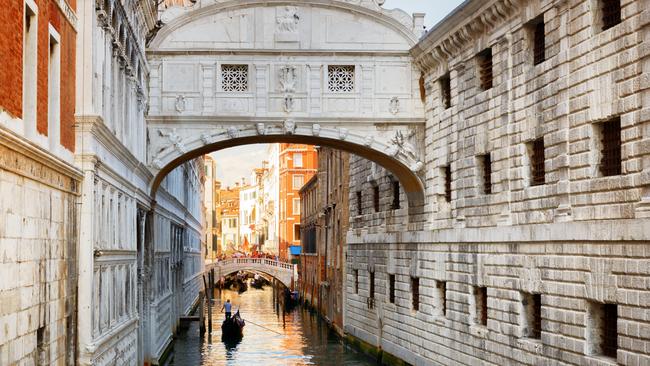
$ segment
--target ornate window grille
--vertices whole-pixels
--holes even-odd
[[[451,202],[452,198],[451,177],[451,167],[452,166],[448,165],[444,167],[445,190],[445,201],[447,202]]]
[[[329,65],[328,68],[328,89],[330,92],[347,93],[353,92],[355,87],[355,65]]]
[[[442,99],[444,108],[447,109],[451,107],[451,81],[450,74],[447,74],[440,79],[440,80]]]
[[[534,33],[533,36],[534,40],[533,45],[534,60],[533,61],[534,65],[537,65],[545,61],[546,42],[545,41],[545,26],[543,18],[543,15],[535,19],[532,25]]]
[[[620,118],[616,118],[616,119],[603,123],[601,128],[602,130],[602,155],[600,163],[600,171],[603,176],[612,176],[621,174],[621,135]]]
[[[606,30],[613,27],[621,22],[621,4],[620,0],[602,0],[601,4],[602,8],[602,21],[603,25],[601,29]]]
[[[492,88],[493,84],[493,65],[492,52],[491,48],[489,48],[478,54],[478,60],[480,79],[480,85],[482,90],[488,90]]]
[[[532,179],[531,184],[534,185],[541,185],[545,184],[545,154],[544,139],[540,138],[532,141],[531,171],[531,175]]]
[[[222,79],[222,90],[225,92],[244,92],[248,91],[248,65],[222,65],[221,71],[222,73],[221,81]]]

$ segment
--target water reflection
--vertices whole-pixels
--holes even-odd
[[[211,338],[207,334],[202,340],[199,335],[198,322],[193,322],[187,330],[180,333],[175,343],[171,364],[179,366],[194,365],[218,365],[247,366],[261,364],[265,366],[284,365],[344,365],[348,366],[375,365],[373,361],[344,345],[319,317],[299,307],[284,315],[279,305],[274,303],[273,290],[267,286],[263,290],[251,289],[241,294],[226,290],[216,296],[213,311],[213,332]],[[239,309],[246,322],[243,340],[223,342],[221,338],[221,325],[224,315],[218,312],[223,302],[229,298],[233,304],[233,312]]]

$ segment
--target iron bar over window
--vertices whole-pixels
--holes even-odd
[[[532,141],[531,155],[531,167],[532,185],[541,185],[545,184],[545,154],[544,139],[540,138]]]
[[[480,80],[480,85],[482,90],[487,90],[492,88],[493,84],[493,69],[492,50],[493,49],[489,48],[478,54],[478,61]]]
[[[532,25],[534,34],[533,35],[534,40],[533,44],[534,60],[534,65],[537,65],[545,61],[545,52],[546,48],[545,35],[545,27],[543,15],[534,20]]]
[[[450,165],[448,165],[444,167],[445,190],[445,198],[446,202],[451,202],[452,198],[451,177],[451,169]]]
[[[621,174],[621,133],[620,118],[615,119],[602,124],[602,155],[600,165],[601,174],[604,176],[612,176]]]
[[[451,107],[451,80],[450,75],[448,72],[446,75],[440,78],[440,80],[441,94],[444,108],[447,109]]]
[[[613,27],[621,22],[621,4],[620,0],[601,0],[602,12],[602,29],[606,30]]]

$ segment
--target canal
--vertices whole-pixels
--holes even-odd
[[[257,365],[271,366],[276,365],[377,365],[373,360],[343,344],[339,338],[320,317],[301,307],[297,307],[283,316],[283,310],[274,304],[273,290],[270,286],[260,290],[249,287],[249,291],[239,294],[235,291],[226,290],[216,295],[213,314],[213,332],[211,337],[199,337],[199,322],[192,322],[186,330],[181,331],[175,342],[173,352],[170,358],[170,365],[182,366],[199,365],[240,365],[244,366]],[[235,345],[225,345],[221,340],[221,324],[224,314],[219,311],[223,302],[229,298],[233,304],[233,314],[238,307],[246,323],[243,340]]]

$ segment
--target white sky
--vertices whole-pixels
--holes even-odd
[[[232,186],[243,177],[249,180],[253,169],[261,166],[263,160],[267,159],[267,151],[268,145],[261,144],[257,145],[249,145],[226,149],[210,154],[214,157],[217,164],[217,178],[222,181],[223,186]],[[386,0],[384,8],[389,9],[400,8],[410,14],[417,12],[421,12],[426,13],[425,24],[428,29],[441,20],[454,9],[464,1],[462,0]]]

